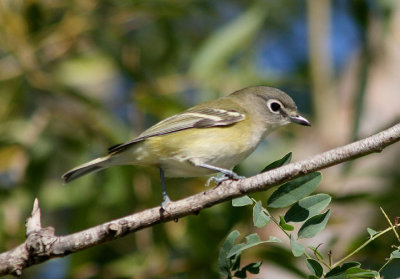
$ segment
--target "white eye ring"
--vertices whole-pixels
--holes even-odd
[[[281,102],[275,99],[270,99],[269,101],[268,99],[267,105],[270,111],[275,114],[279,114],[281,109],[283,108],[283,106]]]

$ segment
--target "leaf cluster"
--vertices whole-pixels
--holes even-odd
[[[271,220],[279,227],[290,240],[290,249],[294,257],[304,256],[310,273],[308,279],[321,278],[341,279],[350,278],[380,278],[379,271],[365,269],[361,268],[361,264],[357,262],[345,262],[352,254],[332,264],[331,253],[328,253],[328,261],[318,250],[320,244],[316,247],[308,246],[313,255],[307,253],[306,248],[299,240],[314,237],[326,227],[330,216],[330,209],[325,210],[332,200],[330,195],[322,193],[311,195],[319,185],[321,181],[321,174],[316,172],[292,180],[278,187],[267,200],[265,208],[260,200],[256,200],[248,196],[243,196],[233,200],[231,204],[235,207],[253,206],[253,223],[256,228],[262,228],[268,225]],[[270,236],[269,240],[263,240],[255,233],[246,236],[244,242],[234,243],[241,233],[236,230],[229,234],[221,248],[218,263],[220,274],[227,278],[246,278],[246,272],[253,274],[259,273],[262,262],[250,263],[241,268],[240,263],[242,252],[257,245],[274,242],[283,242],[276,237]],[[364,246],[387,231],[392,230],[396,233],[395,228],[388,219],[390,227],[384,231],[378,232],[369,228],[367,230],[370,236],[370,240],[366,242]],[[263,171],[278,167],[290,162],[291,152],[282,158],[268,165]],[[279,216],[279,221],[270,213],[269,208],[287,209],[284,215]],[[396,246],[389,259],[381,269],[392,260],[400,257],[400,250]],[[301,224],[295,237],[293,222]],[[363,246],[353,252],[357,253]]]

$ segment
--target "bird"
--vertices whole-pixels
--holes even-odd
[[[161,206],[164,211],[171,200],[166,192],[165,177],[194,177],[222,173],[222,177],[212,178],[218,184],[228,179],[237,180],[243,178],[234,172],[232,168],[251,154],[264,138],[270,133],[278,128],[291,123],[310,126],[310,122],[304,117],[299,114],[296,104],[291,97],[279,89],[265,86],[253,86],[238,90],[226,96],[194,106],[182,112],[167,118],[152,126],[134,138],[124,143],[110,147],[106,155],[80,165],[65,173],[62,177],[63,183],[68,183],[84,175],[102,170],[109,167],[120,165],[134,165],[151,166],[159,168],[162,192],[162,201]]]

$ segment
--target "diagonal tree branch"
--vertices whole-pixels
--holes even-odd
[[[7,274],[21,275],[23,269],[55,257],[62,257],[98,244],[116,239],[128,234],[156,224],[170,221],[189,215],[196,214],[203,209],[246,194],[266,190],[271,187],[300,176],[372,153],[381,151],[387,146],[400,140],[400,122],[390,128],[364,139],[314,156],[308,159],[289,164],[255,176],[237,181],[227,181],[216,187],[178,201],[171,202],[164,213],[160,207],[152,208],[93,227],[73,234],[56,237],[54,227],[41,228],[41,214],[38,199],[35,200],[31,216],[26,220],[26,233],[27,237],[24,243],[13,249],[0,254],[0,276]]]

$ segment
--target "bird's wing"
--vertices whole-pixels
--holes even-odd
[[[128,148],[135,143],[139,142],[151,137],[164,135],[188,129],[197,128],[202,128],[224,126],[232,125],[245,119],[245,113],[234,110],[228,110],[201,106],[197,106],[182,113],[170,117],[156,124],[145,131],[137,137],[125,143],[113,146],[108,149],[108,153],[118,153]]]

